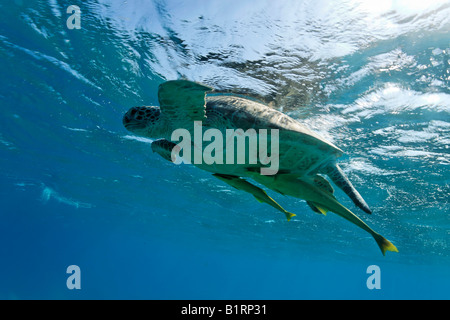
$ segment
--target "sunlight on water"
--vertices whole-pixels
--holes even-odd
[[[402,14],[407,15],[422,14],[431,10],[434,10],[447,3],[447,0],[438,0],[426,1],[426,2],[418,0],[383,0],[379,1],[354,1],[370,12],[381,13],[385,13],[391,11],[401,12]]]

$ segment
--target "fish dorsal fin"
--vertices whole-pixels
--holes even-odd
[[[183,123],[197,121],[202,121],[205,119],[206,111],[206,92],[212,91],[213,89],[209,87],[193,82],[185,80],[177,80],[173,81],[168,81],[161,84],[158,90],[158,97],[162,113],[170,120],[174,120],[178,123]]]
[[[327,210],[322,208],[314,203],[307,201],[307,203],[311,208],[313,211],[319,214],[327,215],[325,214],[329,211]]]
[[[258,197],[254,195],[255,199],[260,203],[264,203],[264,201],[259,198]]]

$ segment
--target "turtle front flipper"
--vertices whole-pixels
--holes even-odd
[[[285,214],[288,221],[293,217],[297,215],[289,212],[282,207],[274,200],[262,189],[252,184],[244,179],[237,176],[220,174],[216,173],[212,175],[221,180],[236,189],[245,191],[253,195],[258,201],[262,203],[266,203]]]
[[[214,90],[213,88],[193,82],[185,80],[176,80],[174,81],[168,81],[161,84],[158,90],[158,97],[161,110],[165,117],[176,123],[175,128],[183,128],[192,126],[193,121],[204,121],[206,114],[206,93]]]
[[[330,179],[341,189],[347,194],[354,203],[357,206],[367,213],[371,214],[372,212],[367,204],[359,193],[354,187],[340,167],[336,163],[332,163],[324,168],[323,172],[327,174]]]
[[[153,152],[157,152],[160,156],[167,160],[171,162],[175,162],[175,160],[177,160],[172,157],[172,151],[176,144],[168,140],[164,139],[160,139],[153,142],[152,141],[151,147],[153,151]]]

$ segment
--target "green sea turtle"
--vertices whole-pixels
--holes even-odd
[[[195,136],[195,122],[201,122],[203,130],[213,128],[222,132],[224,136],[229,129],[255,130],[259,136],[261,130],[275,129],[278,134],[279,149],[278,170],[275,175],[263,176],[256,171],[265,165],[259,162],[255,163],[243,162],[207,164],[207,161],[194,164],[198,167],[211,172],[223,181],[238,189],[251,193],[260,201],[266,202],[286,214],[289,220],[292,215],[281,207],[260,188],[253,185],[243,178],[249,178],[279,193],[305,199],[314,212],[325,214],[328,211],[334,212],[352,222],[368,232],[374,237],[383,253],[398,250],[390,242],[376,233],[349,210],[340,204],[333,195],[333,189],[330,184],[322,175],[326,175],[351,198],[354,203],[365,212],[371,213],[369,207],[336,163],[336,159],[343,154],[342,150],[322,138],[294,119],[257,101],[240,96],[207,94],[212,88],[196,83],[184,80],[165,82],[159,86],[158,95],[160,107],[133,107],[123,116],[123,124],[131,133],[150,138],[162,138],[152,143],[152,149],[169,161],[174,161],[172,152],[176,144],[171,141],[172,133],[178,129],[183,129]]]

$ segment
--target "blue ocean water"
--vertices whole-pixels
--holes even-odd
[[[183,1],[105,0],[73,1],[51,0],[17,0],[0,3],[0,165],[0,299],[450,299],[450,222],[449,218],[450,112],[450,1],[355,0],[215,1],[187,0]],[[185,79],[206,83],[220,91],[251,95],[296,118],[345,151],[339,163],[373,210],[371,217],[356,208],[342,191],[336,191],[337,198],[400,249],[383,257],[371,236],[333,213],[323,217],[313,213],[304,201],[270,194],[287,209],[297,214],[290,222],[268,205],[262,204],[189,165],[176,166],[151,153],[150,140],[131,135],[122,125],[122,116],[131,106],[158,105],[157,88],[164,80]],[[81,289],[67,289],[69,265],[79,265]],[[368,266],[379,265],[381,289],[368,289]],[[66,11],[71,4],[80,7],[79,30],[67,23],[74,11]]]

